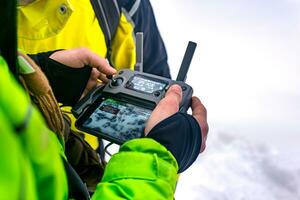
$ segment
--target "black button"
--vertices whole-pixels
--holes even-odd
[[[153,95],[157,97],[161,94],[160,91],[156,91],[152,94],[155,94]]]
[[[184,91],[188,88],[185,86],[181,86],[183,92]]]
[[[120,71],[119,73],[120,75],[123,74],[124,71]]]
[[[135,85],[131,82],[128,82],[126,86],[129,88],[133,88],[134,86]]]
[[[119,78],[113,79],[112,78],[111,85],[114,86],[120,86],[123,82],[123,78],[117,77]]]

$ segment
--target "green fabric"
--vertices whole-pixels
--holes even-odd
[[[11,199],[33,199],[54,200],[67,199],[67,180],[62,161],[60,155],[62,148],[56,136],[46,127],[42,117],[36,109],[31,107],[30,101],[20,87],[8,72],[7,66],[4,60],[0,56],[0,134],[1,147],[0,174],[0,198]],[[27,127],[17,134],[15,129],[27,119]],[[27,114],[30,109],[33,109],[30,115]]]
[[[24,199],[33,200],[37,199],[33,171],[30,167],[30,163],[28,158],[26,155],[22,155],[21,145],[11,126],[11,124],[7,121],[2,109],[0,107],[0,133],[1,131],[0,138],[1,143],[0,148],[0,158],[1,156],[0,165],[0,199],[22,199],[24,193]]]
[[[174,195],[177,179],[178,164],[172,154],[164,147],[152,139],[145,139],[137,139],[129,141],[122,145],[119,152],[112,157],[106,167],[102,181],[98,185],[95,193],[92,198],[93,200],[104,199],[115,199],[113,200],[124,199],[174,199]]]
[[[31,108],[30,103],[23,91],[9,73],[4,60],[0,56],[0,139],[1,143],[0,148],[0,199],[18,199],[33,200],[37,199],[48,200],[56,200],[67,199],[67,180],[63,165],[61,160],[62,148],[56,136],[46,127],[42,117],[35,108]],[[164,147],[152,139],[143,138],[129,141],[121,146],[119,153],[113,156],[106,167],[102,181],[98,185],[95,193],[92,198],[93,200],[104,199],[153,199],[160,200],[173,199],[177,180],[177,176],[178,166],[176,160],[170,152]],[[15,128],[23,122],[28,117],[28,124],[23,131],[16,133]],[[28,109],[32,109],[32,113],[28,115]]]

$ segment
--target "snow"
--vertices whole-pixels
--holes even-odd
[[[296,200],[300,199],[300,167],[299,163],[293,163],[294,158],[298,156],[297,154],[293,155],[285,155],[269,145],[250,142],[238,135],[211,130],[206,152],[198,157],[196,163],[180,176],[175,197],[176,200],[184,199],[195,200],[199,199],[214,200],[276,200],[280,199],[291,200]]]

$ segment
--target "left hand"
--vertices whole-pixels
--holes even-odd
[[[67,66],[74,68],[81,68],[87,65],[93,68],[91,72],[90,77],[87,84],[85,89],[81,97],[83,97],[90,90],[98,84],[99,84],[98,79],[105,83],[108,81],[106,77],[106,75],[112,75],[116,73],[116,70],[108,64],[107,60],[104,58],[99,57],[97,54],[86,48],[78,48],[74,49],[57,51],[50,56],[50,58]]]

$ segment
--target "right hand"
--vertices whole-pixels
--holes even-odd
[[[191,104],[192,111],[192,115],[197,121],[201,129],[202,137],[202,141],[200,153],[204,151],[206,147],[206,142],[209,129],[209,127],[207,121],[207,111],[203,104],[201,102],[199,98],[194,96],[193,98],[192,96],[192,106]]]
[[[81,68],[87,65],[93,68],[91,72],[90,77],[87,84],[85,89],[81,97],[82,97],[98,84],[99,84],[98,79],[105,83],[109,80],[106,77],[106,75],[112,75],[116,73],[117,72],[114,68],[110,66],[106,59],[99,57],[97,54],[86,48],[75,48],[77,49],[64,50],[58,51],[52,54],[50,57],[52,59],[67,66],[74,68]]]
[[[182,99],[182,91],[180,86],[178,85],[172,85],[167,92],[164,98],[161,100],[153,111],[146,125],[145,130],[145,134],[147,135],[155,125],[179,111],[179,106]],[[209,127],[208,129],[207,117],[207,113],[206,109],[199,99],[196,96],[192,97],[192,103],[191,107],[192,111],[192,116],[195,118],[199,125],[201,129],[202,136],[202,140],[200,152],[204,151],[206,147],[206,143]]]

